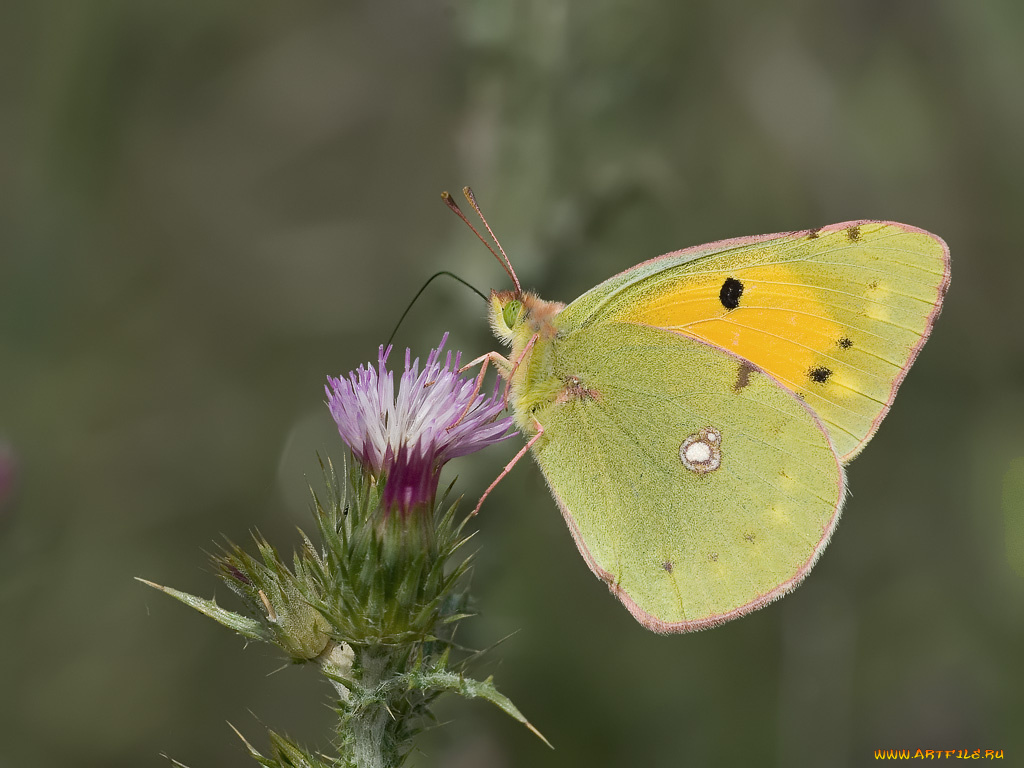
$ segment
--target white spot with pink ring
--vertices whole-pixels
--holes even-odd
[[[721,465],[722,456],[720,431],[713,427],[706,427],[695,433],[688,436],[680,446],[680,458],[683,465],[689,470],[701,475],[716,471]]]

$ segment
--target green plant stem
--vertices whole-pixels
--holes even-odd
[[[381,705],[373,705],[358,708],[358,714],[350,722],[355,763],[358,768],[393,768],[394,765],[386,754],[385,732],[389,715],[386,707]],[[364,696],[369,700],[373,697],[380,683],[383,682],[389,659],[387,654],[375,654],[371,649],[363,649],[359,655],[361,670],[359,684]]]

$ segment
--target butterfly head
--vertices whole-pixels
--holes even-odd
[[[517,330],[522,326],[526,311],[522,296],[513,291],[496,291],[492,290],[490,300],[490,324],[493,332],[500,341],[507,345],[511,345],[515,338]]]
[[[553,321],[556,315],[566,306],[562,303],[543,300],[534,294],[528,292],[510,291],[492,291],[490,301],[490,323],[495,336],[506,345],[512,346],[514,350],[521,349],[534,334],[545,340],[557,334]]]

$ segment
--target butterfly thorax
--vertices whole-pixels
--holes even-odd
[[[563,387],[562,383],[553,373],[555,343],[558,337],[557,315],[566,307],[563,303],[544,300],[531,293],[516,294],[512,291],[492,291],[491,299],[490,322],[495,336],[512,349],[508,357],[511,366],[501,373],[507,378],[511,376],[510,401],[518,427],[527,434],[535,432],[534,417],[538,410],[556,401]],[[519,366],[511,372],[518,360]]]

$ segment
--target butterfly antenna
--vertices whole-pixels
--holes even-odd
[[[503,258],[503,263],[515,286],[517,296],[522,293],[521,286],[508,258],[506,253],[489,225],[480,208],[470,187],[467,186],[463,188],[464,195],[480,218],[491,237],[498,248]]]
[[[433,280],[439,277],[444,276],[450,277],[468,288],[474,292],[486,302],[488,301],[487,297],[475,287],[460,277],[448,271],[440,271],[428,278],[410,302],[396,324],[384,348],[386,348],[390,346],[399,328],[411,309],[415,303]]]
[[[503,267],[514,283],[517,295],[521,293],[521,287],[517,277],[510,264],[507,256],[490,229],[468,187],[465,187],[464,193],[474,209],[483,221],[502,254],[500,257],[487,241],[466,217],[447,191],[442,192],[442,198],[446,205],[465,223]]]

